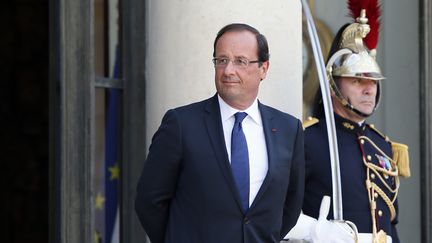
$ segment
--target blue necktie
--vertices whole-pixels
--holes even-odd
[[[245,135],[242,128],[242,123],[243,119],[248,115],[244,112],[237,112],[235,115],[235,121],[232,132],[231,145],[231,167],[232,171],[238,191],[240,195],[242,205],[245,213],[249,209],[249,164],[248,149],[246,140]]]

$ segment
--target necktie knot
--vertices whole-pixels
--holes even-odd
[[[247,113],[245,112],[239,112],[235,113],[235,123],[242,123],[242,122],[247,115]]]

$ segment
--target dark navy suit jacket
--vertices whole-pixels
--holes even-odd
[[[166,113],[158,130],[154,135],[138,186],[135,208],[141,222],[152,243],[172,242],[179,243],[226,243],[279,242],[295,224],[300,213],[304,190],[304,163],[303,130],[299,120],[287,114],[259,103],[259,109],[261,113],[268,154],[268,172],[262,185],[250,208],[245,214],[242,210],[240,200],[231,171],[224,139],[218,100],[215,96],[207,100],[171,110]]]

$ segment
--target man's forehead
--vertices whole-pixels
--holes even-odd
[[[225,33],[221,36],[216,45],[216,52],[220,52],[217,54],[222,54],[222,52],[227,51],[233,52],[232,54],[239,57],[244,56],[250,55],[249,52],[256,53],[258,49],[258,44],[255,37],[253,33],[246,31],[232,31]]]

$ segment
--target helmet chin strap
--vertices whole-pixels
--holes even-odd
[[[354,107],[350,102],[350,101],[344,98],[343,99],[347,102],[340,101],[344,106],[346,108],[350,111],[364,118],[367,118],[372,115],[375,111],[377,107],[376,104],[372,112],[369,114],[364,113]]]

